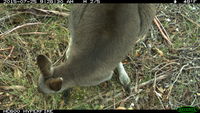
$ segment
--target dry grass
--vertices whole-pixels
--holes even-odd
[[[117,77],[113,77],[111,81],[104,83],[94,87],[77,87],[72,91],[72,95],[68,105],[64,105],[61,99],[61,94],[46,96],[39,94],[36,89],[38,77],[40,73],[36,64],[36,57],[40,54],[45,54],[51,58],[55,63],[63,54],[68,45],[69,32],[67,27],[68,23],[67,17],[58,14],[64,14],[60,12],[68,13],[70,6],[66,5],[6,5],[0,4],[0,11],[0,71],[0,109],[113,109],[119,106],[135,109],[175,109],[178,107],[187,105],[200,107],[200,38],[200,13],[200,4],[187,5],[161,4],[158,11],[157,16],[169,36],[169,40],[172,42],[172,46],[164,39],[157,27],[153,25],[151,30],[146,38],[139,41],[136,45],[134,50],[125,58],[124,63],[126,69],[132,80],[133,91],[132,95],[126,97],[123,92],[122,88],[117,81]],[[16,12],[17,9],[26,9],[29,8],[34,8],[28,11],[24,13]],[[34,9],[44,9],[39,13],[29,13]],[[58,11],[56,14],[49,13],[46,16],[45,10]],[[147,81],[150,83],[140,88],[140,85]],[[156,81],[161,76],[166,76],[167,78],[157,81]]]

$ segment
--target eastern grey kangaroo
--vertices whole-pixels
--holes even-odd
[[[155,15],[155,6],[151,4],[74,4],[71,10],[70,19],[70,31],[71,35],[69,47],[67,51],[67,61],[53,68],[51,62],[47,57],[43,55],[39,55],[37,58],[37,63],[42,74],[39,79],[39,85],[38,87],[39,91],[47,94],[52,93],[60,92],[76,86],[92,86],[97,85],[105,81],[110,80],[113,74],[113,70],[117,68],[119,75],[119,79],[124,88],[129,88],[131,81],[126,72],[121,61],[128,53],[132,49],[135,42],[146,34],[150,27],[153,19]]]

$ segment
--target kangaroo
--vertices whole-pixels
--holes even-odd
[[[146,34],[150,27],[153,19],[155,15],[155,9],[154,5],[150,4],[74,4],[71,10],[70,19],[69,18],[70,27],[69,25],[71,36],[69,46],[67,52],[67,61],[57,66],[52,67],[51,61],[47,57],[43,55],[39,55],[37,58],[37,64],[42,74],[39,79],[39,85],[38,87],[39,91],[46,94],[60,92],[76,86],[92,86],[97,85],[105,81],[110,80],[113,74],[113,70],[117,68],[119,75],[119,79],[122,85],[126,88],[130,89],[130,85],[131,81],[126,72],[121,61],[128,53],[132,48],[135,42]]]

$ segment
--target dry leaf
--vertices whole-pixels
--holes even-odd
[[[160,55],[158,56],[164,56],[164,54],[160,49],[156,48],[155,47],[156,52]]]
[[[138,50],[136,50],[135,55],[137,57],[141,56],[140,51]]]
[[[157,87],[157,88],[159,92],[164,93],[165,89],[164,89],[161,87]]]
[[[63,99],[60,103],[60,109],[62,109],[65,104]]]
[[[14,77],[19,78],[21,78],[22,72],[17,68],[15,68],[14,71]]]
[[[123,107],[120,106],[115,109],[117,110],[127,110],[125,109],[127,108]]]
[[[134,108],[130,107],[126,110],[134,110],[132,109]]]

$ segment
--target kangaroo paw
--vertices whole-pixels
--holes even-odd
[[[72,90],[72,88],[71,88],[64,90],[62,96],[63,100],[64,98],[64,102],[66,105],[69,101],[71,95],[70,94]]]

